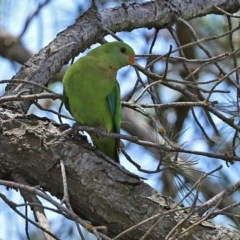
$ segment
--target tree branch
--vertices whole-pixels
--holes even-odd
[[[159,195],[151,187],[139,180],[138,177],[128,172],[116,163],[98,156],[93,150],[87,148],[88,144],[83,141],[77,141],[71,140],[69,136],[64,134],[55,126],[51,122],[30,116],[22,116],[18,114],[12,114],[10,111],[1,109],[0,116],[0,127],[1,131],[0,140],[1,149],[0,156],[0,178],[5,179],[9,179],[12,173],[23,176],[26,181],[33,186],[40,185],[42,188],[61,199],[63,196],[63,190],[59,160],[63,159],[65,164],[71,205],[75,212],[81,217],[91,222],[95,225],[107,225],[109,236],[113,236],[136,224],[157,214],[162,217],[163,214],[167,214],[153,230],[149,233],[151,239],[161,239],[177,224],[176,211],[166,212],[172,208],[170,202],[166,198]],[[148,231],[158,218],[147,221],[135,229],[127,233],[122,239],[138,239]],[[200,237],[203,232],[205,237],[214,234],[219,234],[220,229],[214,227],[210,228],[199,225],[195,229],[195,234]],[[223,234],[229,234],[233,236],[235,233],[225,229]],[[192,223],[186,221],[183,227],[190,227]],[[170,214],[172,217],[166,216]]]
[[[216,1],[217,3],[205,0],[200,3],[197,0],[189,2],[179,1],[175,0],[170,3],[167,1],[160,1],[148,2],[140,4],[135,3],[129,5],[125,5],[111,9],[107,9],[100,13],[97,13],[94,8],[91,8],[78,18],[74,24],[63,31],[48,45],[26,63],[14,77],[16,79],[21,79],[36,82],[42,85],[46,86],[51,78],[60,70],[63,64],[67,63],[70,59],[89,47],[94,43],[101,41],[104,36],[109,33],[103,29],[108,29],[113,32],[124,31],[130,31],[137,28],[161,28],[172,25],[178,17],[187,20],[196,17],[212,13],[223,14],[215,8],[216,6],[230,12],[236,11],[240,8],[240,4],[238,0],[233,1],[223,0]],[[14,103],[16,109],[21,112],[27,112],[31,103],[29,100],[24,102]],[[26,89],[23,83],[19,86],[8,86],[6,89],[6,95],[10,95],[17,91],[22,91]],[[27,86],[28,93],[37,93],[42,90],[32,86]]]

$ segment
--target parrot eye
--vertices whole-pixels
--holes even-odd
[[[121,53],[125,53],[126,52],[126,48],[125,47],[121,47],[120,49]]]

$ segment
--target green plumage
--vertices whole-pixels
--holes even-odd
[[[64,100],[65,106],[79,124],[94,127],[104,127],[109,132],[120,133],[121,117],[121,113],[120,90],[118,82],[116,80],[117,71],[124,66],[134,63],[134,51],[130,46],[122,42],[110,42],[102,45],[92,50],[84,57],[80,59],[70,66],[63,79],[64,91]],[[114,160],[118,161],[119,140],[108,137],[97,137],[95,134],[89,133],[96,147]]]

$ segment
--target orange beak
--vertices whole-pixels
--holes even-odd
[[[129,55],[129,64],[132,65],[135,63],[135,55],[133,54],[131,55]]]

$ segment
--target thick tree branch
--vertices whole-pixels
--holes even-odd
[[[140,4],[135,3],[130,5],[123,5],[123,6],[105,10],[101,13],[97,13],[95,8],[91,8],[77,19],[76,23],[60,33],[49,45],[44,48],[27,62],[13,78],[37,82],[45,86],[49,81],[61,68],[68,61],[94,43],[101,41],[104,36],[108,34],[104,29],[108,29],[113,32],[124,31],[130,31],[134,29],[146,27],[151,28],[161,28],[173,25],[178,17],[186,20],[212,13],[221,13],[215,7],[215,5],[227,11],[236,11],[240,8],[240,4],[238,0],[233,1],[221,0],[214,2],[205,0],[200,2],[196,0],[192,1],[176,1],[157,1]],[[36,93],[42,90],[33,86],[26,88],[23,84],[20,86],[8,86],[6,89],[6,95],[10,95],[16,92],[27,91],[31,93]],[[32,102],[26,101],[25,102],[15,103],[14,106],[17,111],[27,112],[31,103]]]
[[[23,177],[30,184],[34,186],[39,185],[47,191],[61,199],[63,195],[63,190],[59,160],[64,159],[68,183],[68,189],[71,205],[78,215],[90,221],[96,225],[107,225],[109,236],[114,236],[146,219],[156,215],[153,219],[145,222],[127,233],[120,239],[138,239],[149,230],[156,221],[160,221],[150,234],[150,239],[161,239],[168,234],[170,230],[176,225],[180,218],[184,220],[184,213],[177,213],[182,208],[174,208],[171,201],[159,195],[149,186],[138,179],[138,177],[130,173],[110,160],[103,159],[90,149],[84,147],[84,142],[72,140],[49,121],[29,116],[23,116],[10,113],[8,110],[1,109],[0,116],[0,130],[1,128],[0,141],[1,148],[0,157],[0,179],[11,179],[11,174],[13,173]],[[234,238],[235,233],[225,229],[224,232],[212,225],[205,228],[203,223],[195,228],[193,236],[197,236],[203,240],[203,234],[205,239],[213,235],[221,236],[224,240],[228,233]],[[188,217],[183,225],[186,228],[195,222]]]
[[[13,36],[4,29],[0,27],[0,55],[10,60],[12,60],[17,62],[21,64],[24,64],[32,55],[32,54],[29,50],[25,48],[19,38]]]

